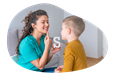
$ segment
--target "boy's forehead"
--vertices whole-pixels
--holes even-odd
[[[62,27],[66,26],[65,25],[64,21],[62,24]]]
[[[63,22],[62,25],[63,29],[64,28],[68,25],[67,24]]]

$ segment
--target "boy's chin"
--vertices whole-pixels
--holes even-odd
[[[62,38],[62,40],[67,40],[63,38]]]

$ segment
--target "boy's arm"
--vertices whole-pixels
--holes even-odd
[[[66,48],[65,51],[64,59],[64,63],[63,70],[59,72],[68,72],[73,70],[74,58],[74,54],[72,52],[71,48]]]

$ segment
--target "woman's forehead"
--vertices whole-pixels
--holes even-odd
[[[42,16],[41,17],[40,15],[39,20],[44,21],[48,20],[48,17],[45,15]]]

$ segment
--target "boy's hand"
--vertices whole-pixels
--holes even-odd
[[[61,71],[63,69],[63,65],[62,65],[58,67],[57,70]]]
[[[55,69],[54,73],[59,73],[59,70],[57,69]]]

